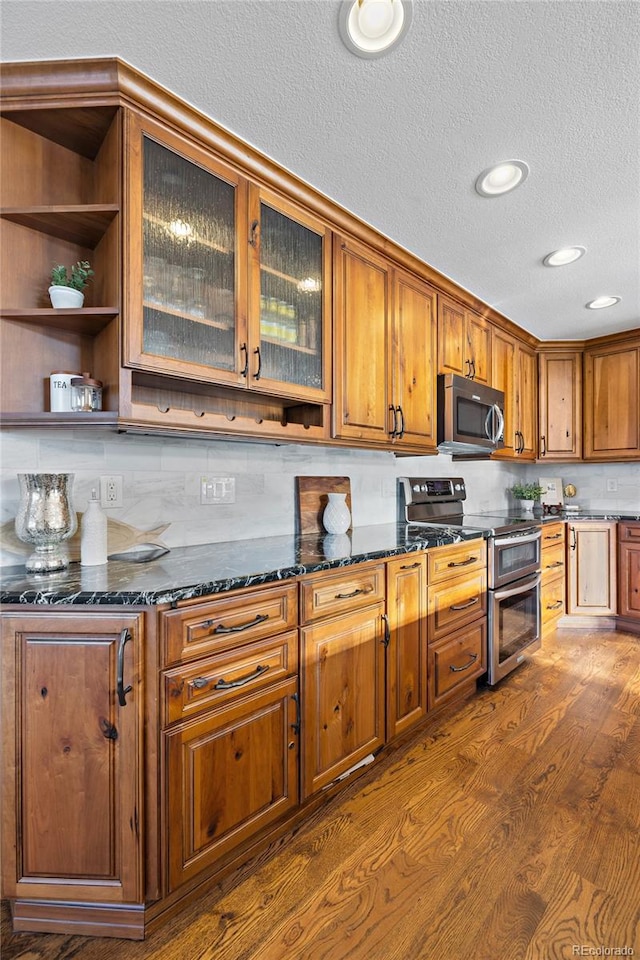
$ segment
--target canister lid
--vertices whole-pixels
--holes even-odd
[[[102,382],[91,378],[90,373],[88,372],[83,372],[81,377],[76,377],[71,380],[71,386],[80,387],[93,387],[102,388]]]

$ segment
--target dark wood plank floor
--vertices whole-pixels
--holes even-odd
[[[541,651],[493,690],[486,688],[456,712],[443,716],[364,774],[309,823],[219,886],[142,943],[48,935],[10,934],[4,904],[2,960],[304,960],[548,960],[584,956],[640,955],[640,638],[624,633],[559,630]]]

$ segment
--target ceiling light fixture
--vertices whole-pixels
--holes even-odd
[[[545,266],[552,267],[567,265],[574,262],[583,256],[586,252],[586,248],[582,246],[572,246],[559,249],[549,254],[544,258],[543,263]]]
[[[398,44],[409,28],[412,16],[412,3],[408,0],[343,0],[339,15],[339,29],[342,40],[351,52],[363,58],[375,58],[385,54]]]
[[[477,193],[484,197],[491,198],[499,196],[512,190],[524,183],[529,173],[529,167],[525,162],[518,160],[511,160],[502,162],[484,170],[475,181],[475,188]]]
[[[590,309],[601,309],[609,307],[621,301],[621,298],[616,296],[601,296],[589,302],[585,306]]]

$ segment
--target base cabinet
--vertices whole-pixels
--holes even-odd
[[[614,616],[617,611],[617,562],[616,523],[607,521],[585,521],[570,523],[567,531],[568,539],[567,550],[568,582],[567,615],[572,616]]]
[[[3,699],[2,894],[12,900],[15,930],[68,930],[70,922],[78,933],[135,938],[142,938],[143,880],[143,739],[141,661],[144,615],[115,613],[95,617],[49,610],[2,617]]]
[[[412,555],[387,563],[387,612],[389,628],[389,645],[387,651],[387,735],[388,740],[404,732],[420,720],[427,713],[427,573],[426,556]]]
[[[619,615],[626,620],[636,621],[640,628],[640,522],[622,522],[619,525],[618,582]]]
[[[566,613],[566,567],[565,544],[565,522],[555,522],[543,525],[541,541],[541,629],[542,639],[552,633],[560,618]]]

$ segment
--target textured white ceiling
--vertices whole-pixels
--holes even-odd
[[[50,59],[116,55],[141,70],[536,335],[544,339],[582,339],[640,326],[640,4],[635,0],[415,0],[412,28],[399,49],[377,60],[354,57],[341,43],[338,31],[339,0],[1,0],[2,60]],[[473,187],[477,174],[495,161],[523,158],[532,168],[527,182],[512,194],[489,200],[478,197]],[[543,268],[541,258],[563,245],[585,245],[587,256],[565,268]],[[620,295],[622,302],[603,312],[586,310],[583,304],[601,295]]]

